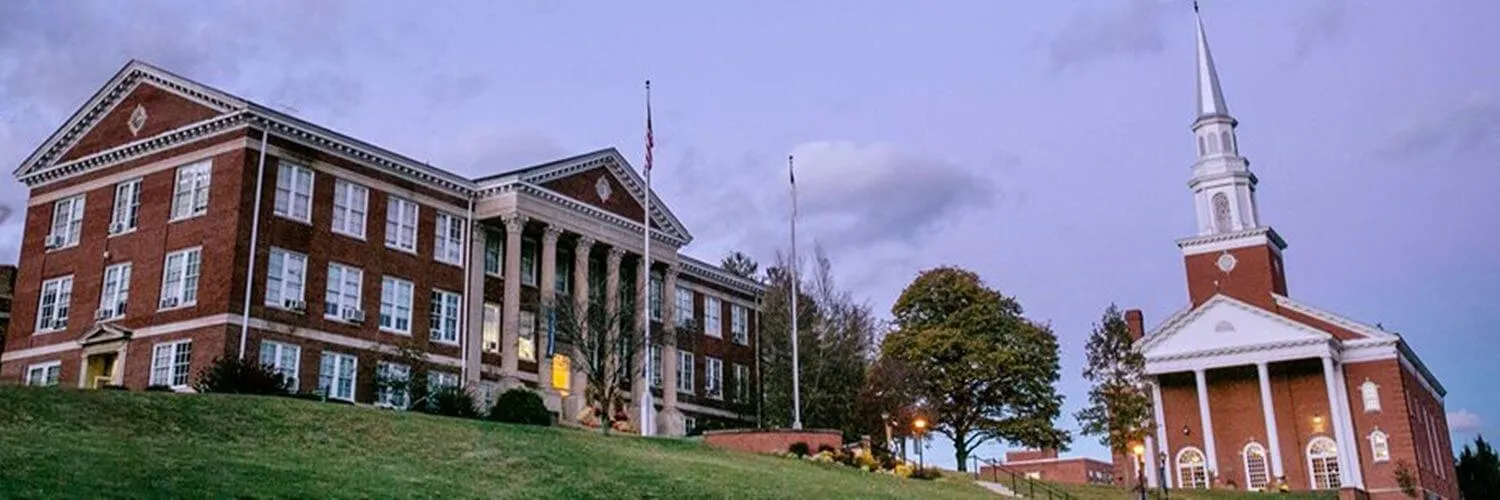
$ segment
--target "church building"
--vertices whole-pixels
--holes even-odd
[[[1339,490],[1341,498],[1406,498],[1404,482],[1421,498],[1456,499],[1458,494],[1444,405],[1445,389],[1400,335],[1291,298],[1282,262],[1287,242],[1260,217],[1256,195],[1258,181],[1236,138],[1237,121],[1229,112],[1200,16],[1197,23],[1197,117],[1191,126],[1196,155],[1189,181],[1197,223],[1195,234],[1176,241],[1185,259],[1189,304],[1146,333],[1139,310],[1127,312],[1127,320],[1145,357],[1156,426],[1145,447],[1146,459],[1123,462],[1139,464],[1150,487],[1165,483],[1172,489]]]

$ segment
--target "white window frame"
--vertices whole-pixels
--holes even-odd
[[[662,365],[662,347],[658,345],[651,345],[648,349],[651,369],[650,372],[650,383],[652,388],[659,389],[663,387],[664,373]]]
[[[264,302],[266,306],[281,309],[289,309],[284,302],[291,300],[306,303],[305,293],[307,278],[307,255],[275,247],[271,247],[267,263],[267,275],[265,279],[265,293]]]
[[[1270,485],[1269,458],[1265,447],[1256,442],[1250,442],[1242,450],[1241,455],[1245,477],[1245,485],[1247,489],[1255,491],[1265,491]]]
[[[740,345],[748,345],[749,341],[748,336],[748,308],[731,303],[728,304],[731,316],[731,329],[733,342]]]
[[[567,295],[571,295],[572,285],[572,270],[573,264],[572,259],[564,259],[558,258],[555,262],[556,279],[555,293]]]
[[[522,238],[520,272],[522,285],[531,286],[538,286],[539,265],[538,264],[539,244],[535,239],[527,238]]]
[[[661,321],[663,313],[663,302],[662,298],[664,291],[664,283],[660,274],[656,273],[650,274],[649,289],[649,314],[650,320],[657,321]]]
[[[704,333],[708,336],[722,339],[723,335],[721,311],[721,302],[719,298],[713,296],[705,295],[704,304],[705,315],[704,322]]]
[[[711,399],[724,400],[723,373],[723,361],[718,358],[710,356],[705,356],[705,395]]]
[[[283,342],[268,340],[262,340],[259,356],[259,363],[272,371],[282,374],[288,381],[288,392],[297,393],[300,389],[300,381],[299,376],[301,348],[297,345]]]
[[[139,224],[139,217],[140,197],[142,182],[141,177],[117,183],[114,196],[109,235],[112,236],[130,233],[136,230]],[[118,227],[118,232],[114,229]]]
[[[282,159],[279,163],[273,205],[273,215],[299,222],[310,223],[316,179],[314,171],[303,165]]]
[[[694,355],[691,351],[679,350],[678,355],[679,359],[677,368],[678,374],[677,384],[679,393],[694,394],[694,368],[693,363],[694,359]]]
[[[437,343],[457,345],[463,298],[462,294],[440,289],[433,289],[431,296],[431,308],[429,312],[429,336],[432,341]]]
[[[178,167],[175,174],[174,190],[169,222],[174,222],[192,218],[206,214],[208,210],[210,189],[212,178],[212,160],[203,160],[194,163]]]
[[[1379,386],[1372,381],[1367,380],[1360,385],[1360,391],[1364,412],[1368,413],[1379,412],[1381,409],[1381,404],[1379,396]]]
[[[343,235],[362,240],[366,238],[369,194],[369,189],[362,185],[342,179],[336,179],[333,198],[333,211],[331,229],[333,233]]]
[[[1335,440],[1325,436],[1318,436],[1310,440],[1305,451],[1305,456],[1311,489],[1320,490],[1339,489],[1341,485],[1341,470],[1342,464],[1339,459],[1338,448]],[[1325,443],[1330,452],[1314,454],[1314,448]],[[1320,473],[1319,464],[1323,466]]]
[[[1209,489],[1209,483],[1206,456],[1202,451],[1195,447],[1190,446],[1180,450],[1175,458],[1174,463],[1177,475],[1179,489]],[[1197,461],[1187,461],[1189,454],[1196,454]]]
[[[413,201],[396,196],[388,196],[385,241],[388,248],[415,254],[418,240],[417,230],[420,217],[420,205]],[[405,241],[405,237],[409,237],[409,241]]]
[[[499,278],[503,278],[504,254],[504,243],[502,233],[492,229],[487,228],[483,230],[484,236],[484,270],[486,275]]]
[[[521,310],[518,316],[519,320],[517,340],[517,358],[524,361],[535,362],[537,358],[537,341],[536,337],[537,327],[537,315],[531,311]]]
[[[483,304],[482,329],[482,348],[483,352],[492,352],[497,353],[501,352],[502,333],[501,314],[502,310],[500,304],[490,303]]]
[[[327,398],[349,401],[353,402],[357,391],[358,361],[356,356],[332,351],[324,351],[321,355],[318,391],[325,394]],[[347,377],[348,387],[347,393],[339,390],[339,386]]]
[[[1368,435],[1368,439],[1371,447],[1371,456],[1373,461],[1379,463],[1390,461],[1390,455],[1389,436],[1381,430],[1377,428]]]
[[[695,313],[693,303],[693,293],[690,289],[684,288],[678,288],[675,292],[676,310],[675,308],[676,322],[679,327],[688,325],[694,318]]]
[[[77,246],[80,242],[86,199],[85,193],[53,201],[53,213],[48,239],[63,237],[62,245],[47,250],[58,250]]]
[[[414,285],[411,281],[391,276],[382,277],[380,317],[378,321],[380,330],[386,332],[409,336],[411,332],[411,325],[413,317]],[[405,328],[399,327],[403,319],[405,323]]]
[[[460,386],[458,374],[453,372],[437,370],[429,370],[428,375],[428,393],[435,393],[443,388],[458,387]]]
[[[376,395],[375,406],[381,407],[406,410],[410,404],[410,393],[411,367],[405,364],[383,361],[379,361],[377,365],[376,380]]]
[[[54,360],[30,365],[26,368],[26,372],[24,380],[25,385],[29,386],[46,387],[59,385],[61,364],[61,360]]]
[[[330,262],[325,287],[325,318],[338,320],[342,320],[342,313],[346,310],[362,310],[362,301],[363,269],[336,262]]]
[[[132,262],[124,262],[105,267],[102,280],[100,298],[98,306],[100,310],[108,310],[109,314],[98,319],[109,320],[121,318],[126,315],[132,270]]]
[[[71,297],[73,284],[73,274],[48,279],[44,281],[39,294],[37,320],[35,333],[41,334],[66,330],[70,312]],[[51,303],[47,300],[50,295],[52,299]]]
[[[160,310],[166,310],[190,307],[196,305],[197,291],[202,269],[201,246],[171,252],[165,256],[162,275],[163,280],[158,305]],[[173,265],[174,259],[179,259],[181,267],[177,272],[177,279],[173,280]],[[173,307],[159,307],[169,298],[177,298],[177,305]]]
[[[186,388],[190,380],[192,345],[191,338],[177,341],[157,343],[153,347],[152,352],[149,385],[154,386],[167,386],[175,389]]]
[[[434,250],[434,257],[436,261],[457,266],[462,266],[465,234],[463,220],[458,216],[438,210],[435,225]]]
[[[733,365],[734,389],[733,400],[737,402],[743,402],[748,401],[750,393],[750,373],[749,366],[744,364],[734,363]]]

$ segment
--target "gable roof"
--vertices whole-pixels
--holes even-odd
[[[1328,333],[1223,294],[1219,294],[1190,311],[1174,315],[1169,321],[1141,340],[1138,348],[1149,357],[1177,357],[1194,354],[1207,354],[1215,352],[1239,352],[1265,347],[1326,343],[1335,339]]]

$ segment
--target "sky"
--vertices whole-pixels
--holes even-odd
[[[1061,341],[1065,414],[1057,423],[1070,430],[1088,390],[1081,376],[1085,338],[1108,304],[1144,310],[1148,329],[1187,303],[1181,254],[1173,241],[1195,232],[1188,179],[1194,155],[1194,20],[1187,0],[1022,1],[940,0],[919,3],[889,0],[560,2],[537,0],[411,3],[325,0],[317,2],[0,1],[0,163],[12,170],[132,57],[452,171],[477,176],[604,147],[616,147],[639,165],[643,147],[643,80],[652,79],[656,154],[655,189],[696,238],[685,252],[710,261],[739,249],[765,263],[789,247],[786,157],[797,156],[800,241],[826,249],[840,284],[885,317],[898,293],[923,269],[954,264],[978,272],[989,285],[1020,300],[1028,317],[1051,324]],[[1487,1],[1203,0],[1202,11],[1230,110],[1240,120],[1239,142],[1259,179],[1260,214],[1290,243],[1285,255],[1290,294],[1296,299],[1401,333],[1449,390],[1446,402],[1456,446],[1500,427],[1499,365],[1492,360],[1500,339],[1500,214],[1493,197],[1500,182],[1500,64],[1494,64],[1500,3]],[[0,208],[0,263],[16,260],[21,222]],[[0,181],[0,204],[15,211],[24,205],[25,190],[7,174]],[[1071,454],[1106,457],[1095,437],[1075,436]],[[952,467],[951,447],[935,442],[926,458]],[[1005,447],[991,444],[979,455],[996,458]]]

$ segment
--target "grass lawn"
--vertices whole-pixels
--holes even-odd
[[[712,449],[691,441],[614,436],[567,429],[526,427],[271,397],[75,391],[0,386],[0,498],[139,498],[143,497],[344,498],[994,498],[962,477],[923,482],[861,472],[850,468]]]
[[[1175,500],[1251,500],[1259,499],[1292,500],[1314,500],[1337,499],[1337,492],[1297,492],[1285,494],[1270,492],[1253,492],[1226,490],[1183,490],[1173,489],[1168,492],[1168,498]],[[1049,486],[1070,495],[1077,500],[1127,500],[1136,498],[1128,488],[1112,486],[1065,484],[1048,482]],[[1047,499],[1046,495],[1039,486],[1036,491],[1036,498]],[[1155,500],[1162,498],[1158,492],[1153,491],[1148,498]],[[1024,480],[1019,489],[1022,494],[1027,493]],[[1011,486],[1007,480],[1006,485]]]

